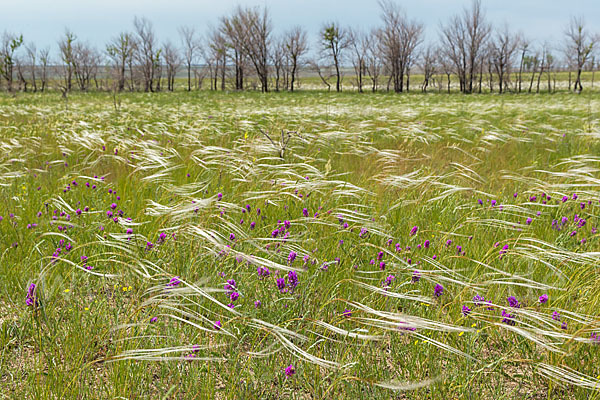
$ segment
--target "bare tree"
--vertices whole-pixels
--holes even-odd
[[[423,25],[416,21],[408,20],[405,14],[399,6],[394,2],[390,0],[381,0],[379,4],[381,8],[381,17],[383,21],[383,26],[379,32],[379,40],[380,50],[384,58],[391,75],[390,77],[393,82],[395,92],[402,92],[404,89],[404,76],[410,74],[408,70],[411,63],[414,59],[414,51],[421,43],[423,39]]]
[[[491,26],[486,22],[484,13],[481,8],[481,0],[473,0],[472,5],[470,9],[464,9],[462,14],[453,16],[448,24],[441,28],[441,39],[443,50],[447,56],[454,64],[456,72],[458,76],[461,90],[466,93],[472,93],[474,80],[477,69],[477,63],[482,61],[480,57],[491,30]]]
[[[13,86],[13,73],[16,62],[15,52],[23,43],[23,36],[9,33],[5,31],[2,37],[2,41],[0,51],[0,73],[7,83],[8,92],[12,92]]]
[[[243,44],[244,41],[248,40],[245,27],[241,22],[237,14],[230,16],[221,18],[220,31],[223,37],[226,41],[226,56],[233,61],[235,73],[235,90],[244,90],[244,80],[246,73],[246,62],[247,56]],[[239,8],[238,8],[237,12],[241,12]]]
[[[211,90],[218,90],[218,79],[221,78],[221,90],[225,90],[226,61],[227,59],[227,48],[226,39],[218,28],[216,29],[211,29],[209,33],[208,47],[209,51],[207,57],[207,61],[211,79]]]
[[[238,6],[231,17],[222,19],[223,32],[233,39],[234,50],[241,51],[240,57],[242,62],[244,57],[248,58],[252,64],[259,79],[261,86],[261,91],[268,92],[269,88],[268,82],[269,70],[269,43],[272,30],[272,25],[267,8],[244,8]]]
[[[40,50],[40,54],[39,58],[40,62],[40,77],[41,89],[40,87],[41,92],[44,92],[47,86],[48,71],[48,67],[50,63],[50,59],[49,55],[51,50],[47,47]]]
[[[581,82],[581,74],[584,66],[592,54],[595,45],[598,39],[597,37],[590,35],[585,26],[583,18],[579,17],[572,17],[565,31],[565,54],[570,60],[573,65],[576,69],[576,75],[574,87],[574,90],[580,93],[583,89]]]
[[[58,44],[59,46],[61,60],[63,65],[64,91],[69,92],[72,88],[72,81],[74,66],[74,52],[73,48],[76,40],[76,36],[68,29],[65,29],[64,36],[60,39]]]
[[[280,91],[280,83],[281,79],[285,76],[286,61],[285,42],[283,38],[276,41],[272,48],[272,51],[270,52],[271,64],[273,66],[274,76],[275,91]]]
[[[160,50],[157,45],[153,25],[148,19],[135,17],[134,20],[134,26],[137,37],[137,43],[135,57],[140,67],[144,81],[144,91],[154,91],[154,81],[160,64],[158,61],[160,58]]]
[[[30,70],[30,74],[32,82],[33,90],[35,92],[37,92],[37,82],[36,78],[37,60],[37,49],[35,43],[31,42],[31,43],[27,44],[25,48],[26,48],[28,58],[28,62]]]
[[[132,34],[126,32],[122,32],[118,36],[113,38],[106,47],[106,52],[113,61],[118,77],[118,90],[121,91],[125,89],[125,78],[127,66],[131,64],[136,46],[135,40]]]
[[[420,89],[424,92],[426,92],[432,78],[436,72],[436,70],[438,59],[437,54],[439,49],[434,46],[430,44],[424,51],[421,57],[421,62],[420,67],[422,72],[424,76],[424,80]]]
[[[520,37],[511,33],[506,23],[503,28],[497,32],[490,44],[490,52],[491,58],[495,71],[498,75],[499,93],[503,93],[506,88],[512,66],[513,66],[515,53],[520,43]]]
[[[378,30],[372,30],[366,37],[367,53],[365,62],[367,75],[371,81],[371,88],[372,92],[377,92],[379,83],[379,78],[382,72],[382,59],[380,55],[378,43]]]
[[[284,49],[290,61],[290,91],[294,91],[296,79],[297,79],[298,69],[302,66],[304,61],[303,58],[308,50],[307,35],[305,30],[299,26],[295,26],[284,34]]]
[[[348,33],[349,39],[349,44],[352,54],[352,63],[355,71],[358,90],[361,94],[363,91],[363,77],[367,74],[366,69],[367,59],[368,55],[369,39],[368,35],[356,29],[349,29]]]
[[[177,71],[181,65],[181,59],[178,50],[175,46],[171,41],[167,41],[163,46],[162,52],[166,68],[167,78],[167,87],[168,91],[173,91],[174,89],[175,78]],[[190,84],[189,80],[187,84]]]
[[[89,90],[90,81],[98,67],[100,58],[96,50],[88,43],[77,42],[72,45],[71,63],[73,74],[80,90],[85,91]]]
[[[188,91],[191,91],[191,72],[193,64],[197,62],[198,58],[201,53],[201,49],[200,40],[196,36],[195,28],[183,26],[179,28],[179,33],[183,47],[183,57],[187,69]]]
[[[518,93],[520,93],[522,89],[522,74],[524,65],[525,57],[527,56],[527,52],[530,44],[528,40],[523,37],[520,38],[520,43],[519,50],[521,53],[519,69],[518,80],[518,90],[517,88]]]
[[[337,75],[334,68],[332,64],[327,64],[318,59],[314,59],[309,61],[309,65],[310,69],[317,73],[322,82],[327,88],[329,92],[331,89],[331,85],[330,80]]]

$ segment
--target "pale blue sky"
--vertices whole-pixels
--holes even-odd
[[[379,9],[375,0],[221,0],[14,0],[0,0],[0,31],[5,30],[22,33],[26,42],[34,41],[39,48],[49,45],[56,51],[56,42],[67,25],[80,39],[87,40],[102,49],[109,38],[121,31],[131,29],[134,16],[145,16],[151,20],[161,41],[169,38],[178,43],[177,27],[181,25],[192,25],[204,33],[208,24],[216,24],[219,17],[231,11],[236,4],[249,5],[266,5],[270,10],[276,31],[281,31],[295,24],[303,25],[308,29],[314,42],[315,34],[323,22],[334,19],[343,24],[362,27],[366,29],[379,23]],[[497,25],[508,23],[513,30],[523,32],[526,36],[539,42],[547,41],[557,44],[562,38],[562,32],[571,15],[583,15],[591,31],[600,33],[600,0],[481,0],[490,20]],[[397,0],[409,16],[425,23],[427,38],[437,38],[440,23],[459,10],[471,0]]]

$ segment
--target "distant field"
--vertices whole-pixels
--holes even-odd
[[[126,93],[72,93],[66,102],[58,93],[0,95],[0,255],[0,393],[3,398],[74,399],[78,398],[355,399],[413,398],[418,399],[571,399],[600,398],[600,143],[600,98],[588,89],[580,95],[566,93],[506,95],[328,93],[320,90],[291,93],[224,92]]]

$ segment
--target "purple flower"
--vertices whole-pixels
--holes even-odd
[[[507,299],[508,302],[510,307],[515,308],[520,308],[520,305],[517,299],[513,296],[509,296]]]
[[[168,284],[166,285],[169,287],[174,287],[180,284],[181,280],[180,282],[179,276],[174,276],[176,277],[171,278]]]
[[[256,222],[251,222],[250,225],[250,229],[253,230],[255,228]]]
[[[293,263],[297,256],[297,253],[291,250],[288,256],[288,262],[289,264]]]
[[[482,305],[484,300],[485,300],[483,296],[477,295],[476,295],[473,297],[473,301],[476,306],[480,306]]]
[[[462,308],[462,312],[464,316],[466,316],[470,314],[471,310],[467,305],[463,305]]]
[[[308,217],[309,215],[307,208],[303,208],[302,212],[304,217]]]
[[[36,296],[36,285],[32,282],[28,288],[26,298],[26,305],[29,306],[37,306],[38,304]]]
[[[442,285],[438,284],[437,283],[434,289],[434,294],[437,298],[438,297],[442,296],[444,289]]]
[[[269,267],[259,266],[257,269],[258,276],[262,278],[267,277],[270,275],[270,270],[267,268]]]
[[[483,200],[482,199],[478,199],[477,201],[479,205],[483,205]]]
[[[420,280],[421,276],[420,272],[416,270],[413,273],[411,280],[414,283],[418,282]]]
[[[218,200],[220,201],[221,200],[223,196],[222,193],[218,193],[217,196]]]
[[[532,218],[528,217],[526,221],[526,224],[529,225],[532,223]]]
[[[232,292],[229,296],[232,302],[236,301],[239,297],[239,293],[237,292]]]
[[[230,233],[229,238],[232,242],[233,241],[235,240],[235,235],[234,233]]]
[[[413,226],[410,231],[410,235],[413,236],[417,233],[419,228],[417,227],[419,226]]]
[[[514,321],[515,315],[509,313],[504,310],[502,310],[502,315],[503,319],[502,322],[513,326],[517,323]]]
[[[226,280],[228,281],[224,284],[224,290],[228,291],[226,292],[231,292],[235,290],[236,288],[236,284],[235,280],[231,279],[230,280]]]
[[[392,282],[396,279],[394,275],[390,275],[383,281],[382,286],[386,287],[390,287]]]
[[[154,316],[156,317],[152,317],[150,320],[150,323],[155,323],[158,319],[158,317]]]
[[[213,326],[215,330],[220,330],[222,326],[222,324],[220,320],[218,320],[214,322]]]
[[[425,240],[424,244],[423,242],[423,247],[428,248],[430,247],[430,242],[429,240]]]
[[[497,203],[497,201],[496,200],[492,200],[491,202],[491,206],[494,207]]]
[[[278,278],[276,282],[277,286],[281,293],[282,292],[283,292],[286,286],[285,279],[283,278]]]
[[[256,300],[254,303],[255,308],[260,308],[262,303],[261,302],[260,300]]]
[[[562,320],[561,319],[561,314],[556,311],[555,310],[552,314],[552,319],[558,321]]]
[[[343,313],[343,316],[347,318],[350,318],[352,314],[352,313],[349,309],[345,309]]]
[[[155,245],[151,242],[147,242],[146,246],[146,250],[149,250],[153,248],[154,246]]]
[[[289,287],[293,290],[298,284],[298,277],[296,272],[294,271],[289,271],[288,274],[288,281]]]
[[[568,196],[563,196],[562,199],[563,204],[564,202],[568,201]]]
[[[286,376],[286,377],[290,377],[294,375],[296,371],[295,370],[294,366],[290,364],[289,366],[285,368],[284,372]]]
[[[545,304],[548,300],[548,295],[546,294],[544,294],[539,297],[539,301],[541,304]]]
[[[385,262],[381,261],[379,265],[380,270],[383,270],[381,271],[385,270],[386,264]]]

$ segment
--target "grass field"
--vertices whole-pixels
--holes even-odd
[[[182,93],[122,94],[116,107],[109,93],[71,94],[67,105],[58,94],[0,96],[0,239],[0,396],[7,398],[74,399],[78,398],[355,399],[413,398],[418,399],[569,399],[600,398],[600,234],[600,99],[594,93],[545,95],[373,94],[307,92],[293,93]]]

